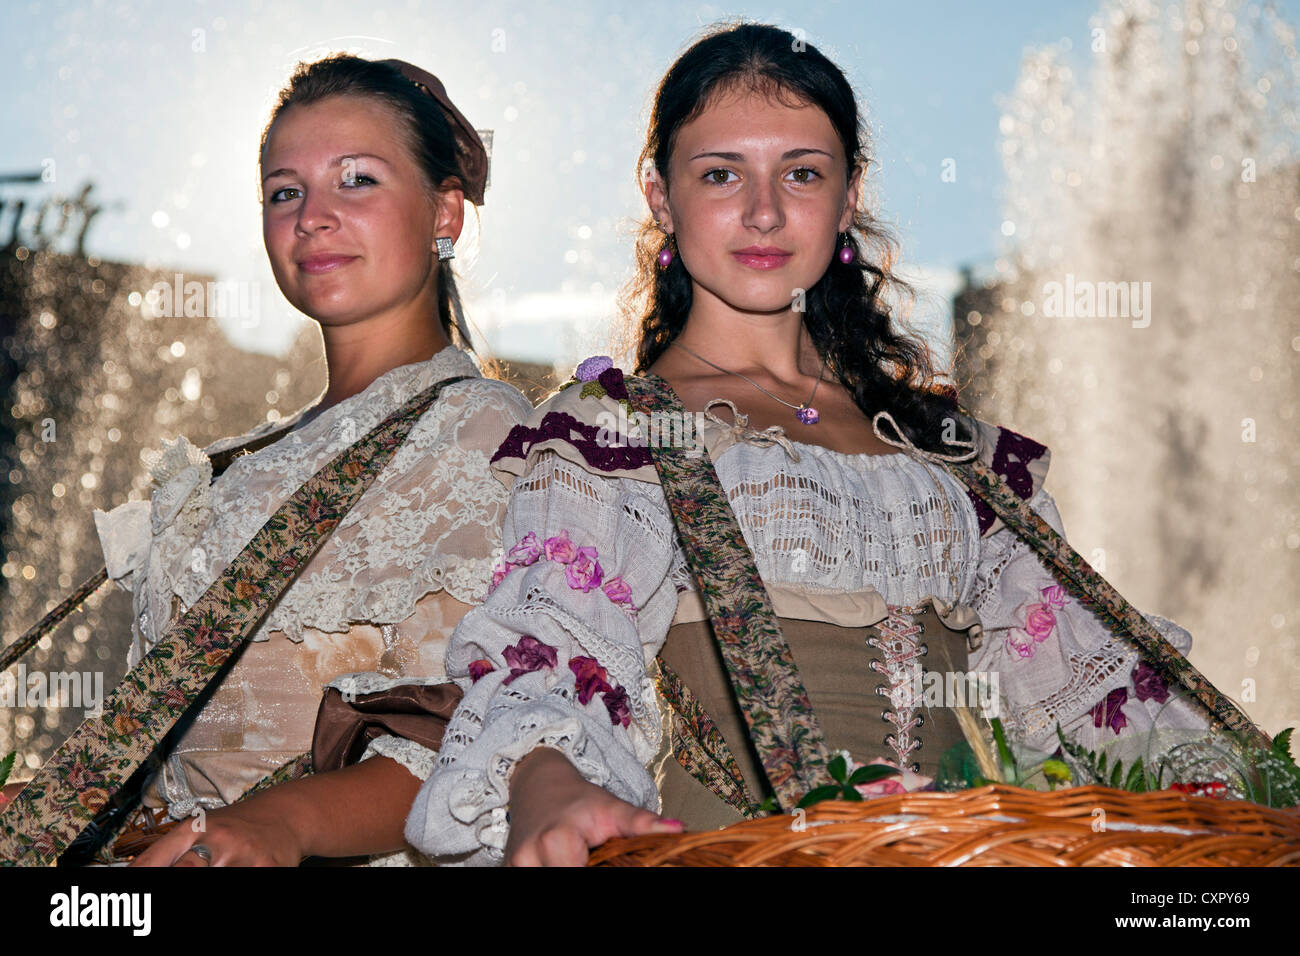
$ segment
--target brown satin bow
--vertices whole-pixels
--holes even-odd
[[[450,124],[456,142],[464,184],[465,197],[476,205],[483,205],[488,178],[489,160],[487,150],[478,132],[450,100],[443,84],[437,77],[405,61],[398,59],[386,59],[379,62],[395,67],[409,80],[429,94],[438,102]]]

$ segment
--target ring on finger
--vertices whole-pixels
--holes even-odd
[[[194,853],[202,859],[206,863],[210,865],[212,862],[212,852],[209,846],[202,843],[195,843],[186,851]]]

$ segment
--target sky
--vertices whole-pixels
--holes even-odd
[[[703,4],[665,0],[636,4],[571,0],[535,3],[248,0],[241,2],[6,2],[0,44],[0,174],[51,169],[54,182],[0,186],[0,197],[71,195],[93,180],[95,200],[107,207],[89,233],[88,252],[110,259],[240,281],[259,291],[257,320],[227,321],[222,327],[238,346],[281,353],[299,332],[303,319],[278,294],[262,247],[256,183],[256,148],[274,97],[296,63],[336,50],[409,60],[438,75],[470,121],[494,133],[491,184],[485,204],[458,244],[456,261],[471,318],[499,356],[570,363],[602,343],[615,321],[615,293],[629,273],[633,221],[644,212],[634,173],[651,92],[673,59],[709,24],[738,16],[776,24],[801,34],[844,68],[859,95],[872,135],[874,209],[902,240],[902,270],[931,294],[918,305],[917,322],[943,321],[962,265],[988,276],[999,250],[1004,179],[999,155],[998,98],[1012,90],[1026,49],[1061,42],[1084,63],[1097,2],[905,3]],[[1277,4],[1294,25],[1300,0]],[[955,161],[956,182],[940,179],[945,160]],[[8,235],[7,213],[0,217],[0,238]]]

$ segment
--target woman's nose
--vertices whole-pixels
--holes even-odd
[[[762,178],[751,180],[747,193],[744,225],[765,232],[778,228],[784,224],[784,215],[781,203],[781,197],[778,186]]]
[[[329,194],[318,189],[308,190],[298,209],[297,229],[305,234],[310,234],[325,228],[337,228],[338,218]]]

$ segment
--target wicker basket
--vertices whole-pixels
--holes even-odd
[[[830,800],[808,810],[800,830],[795,816],[777,815],[710,831],[611,840],[592,852],[590,865],[626,866],[1300,866],[1300,808],[1274,809],[1246,801],[1198,797],[1168,790],[1142,794],[1093,785],[1045,793],[997,784],[959,792],[916,792],[876,798],[860,803]]]

